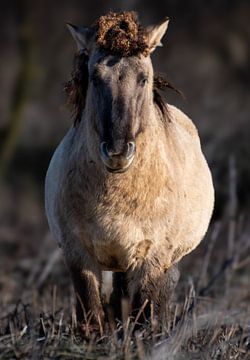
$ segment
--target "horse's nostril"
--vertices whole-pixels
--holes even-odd
[[[131,141],[120,147],[116,149],[111,148],[107,142],[102,142],[100,145],[100,152],[103,158],[107,160],[110,159],[119,157],[127,158],[125,159],[130,160],[133,156],[135,152],[135,142]]]
[[[127,152],[126,157],[128,160],[132,158],[135,152],[136,146],[135,147],[135,142],[131,141],[132,142],[128,142],[127,145]]]
[[[104,159],[108,160],[110,156],[108,151],[107,144],[106,142],[102,142],[100,145],[100,150],[101,154]]]
[[[107,159],[111,158],[115,156],[118,156],[122,154],[122,151],[113,149],[107,142],[102,142],[100,145],[100,150],[103,157]]]

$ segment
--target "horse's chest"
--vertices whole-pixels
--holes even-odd
[[[103,211],[101,216],[96,215],[89,222],[84,225],[84,240],[89,250],[103,269],[120,271],[124,271],[133,265],[142,258],[149,255],[151,249],[155,247],[157,242],[163,242],[166,231],[163,229],[167,227],[167,221],[166,216],[159,217],[154,219],[150,216],[142,218],[138,218],[135,214],[131,213],[131,215],[113,212],[109,210],[106,214]]]

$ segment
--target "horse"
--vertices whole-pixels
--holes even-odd
[[[171,87],[167,81],[154,75],[150,54],[159,46],[168,26],[168,17],[156,25],[143,27],[134,12],[111,13],[102,16],[89,27],[67,25],[77,45],[77,52],[71,80],[66,84],[66,90],[75,115],[74,122],[54,153],[47,172],[45,184],[45,205],[50,231],[60,246],[71,276],[76,295],[76,313],[78,322],[84,331],[87,319],[94,329],[104,322],[105,314],[100,291],[103,271],[113,271],[113,289],[110,299],[115,318],[120,318],[122,297],[129,298],[132,317],[143,305],[146,319],[152,309],[157,320],[161,319],[174,291],[179,278],[177,265],[181,258],[195,249],[205,235],[212,215],[214,200],[214,192],[211,174],[201,149],[199,136],[195,125],[182,111],[166,102],[160,94],[163,87]]]

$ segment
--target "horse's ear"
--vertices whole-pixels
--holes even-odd
[[[165,33],[168,27],[169,22],[169,18],[166,17],[163,21],[156,25],[150,26],[147,27],[148,41],[148,45],[150,53],[154,51],[157,46],[162,46],[161,40]]]
[[[78,51],[79,50],[84,50],[87,52],[89,52],[91,47],[91,42],[93,35],[93,29],[88,27],[78,27],[69,23],[68,23],[66,24],[71,34],[76,42]]]

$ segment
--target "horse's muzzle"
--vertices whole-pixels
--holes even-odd
[[[121,173],[126,171],[129,168],[133,161],[136,149],[135,142],[131,141],[127,143],[126,144],[126,145],[122,151],[116,152],[109,148],[107,142],[102,142],[100,145],[100,152],[101,158],[106,168],[109,172],[117,173]]]

